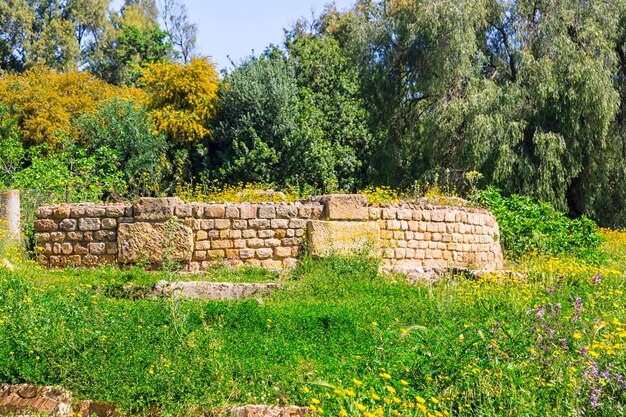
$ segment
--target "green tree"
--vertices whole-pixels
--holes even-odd
[[[166,60],[171,50],[171,45],[165,41],[167,33],[155,26],[144,29],[130,25],[124,25],[119,30],[120,34],[109,43],[101,60],[94,65],[93,72],[106,81],[116,85],[135,85],[141,74],[140,66]]]
[[[375,170],[374,181],[402,185],[430,177],[445,169],[461,178],[465,171],[476,170],[485,174],[486,181],[497,185],[507,192],[531,195],[574,213],[582,212],[611,224],[609,212],[624,212],[624,190],[622,184],[614,184],[613,178],[624,178],[624,135],[620,129],[620,110],[623,106],[624,66],[620,66],[620,50],[624,45],[623,19],[626,1],[617,2],[496,0],[464,1],[390,0],[378,2],[361,0],[346,14],[330,9],[320,18],[317,31],[335,37],[360,73],[361,93],[371,116],[369,122],[377,148],[371,161]]]
[[[164,135],[153,135],[153,126],[146,110],[142,108],[132,101],[115,98],[110,101],[101,104],[95,112],[84,116],[77,122],[78,127],[84,137],[88,138],[87,156],[107,155],[108,163],[121,173],[126,187],[115,191],[130,196],[145,196],[157,193],[161,183],[166,175],[169,165],[167,157],[168,144]]]
[[[101,53],[101,49],[111,27],[107,14],[110,3],[108,0],[35,0],[31,1],[21,0],[7,0],[0,3],[0,64],[4,70],[21,71],[36,65],[43,65],[62,71],[89,67],[91,61]]]
[[[226,76],[220,94],[219,109],[214,135],[215,142],[209,144],[209,170],[222,180],[275,183],[279,185],[312,186],[325,191],[353,188],[359,179],[361,167],[358,153],[367,140],[367,133],[362,127],[364,115],[358,98],[350,96],[350,77],[341,73],[346,63],[332,39],[327,43],[321,39],[293,38],[286,54],[274,47],[258,58],[252,57]],[[336,58],[336,63],[322,71],[321,67]]]
[[[303,123],[319,135],[329,154],[329,168],[340,189],[351,190],[363,185],[368,175],[367,162],[371,148],[371,137],[367,125],[369,116],[360,94],[358,72],[351,64],[335,39],[327,36],[317,36],[299,32],[297,28],[287,40],[287,49],[289,60],[293,63],[299,88],[299,98]]]

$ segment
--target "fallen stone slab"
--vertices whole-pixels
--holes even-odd
[[[263,296],[268,294],[274,290],[280,289],[282,285],[278,283],[235,283],[221,282],[199,281],[176,281],[172,282],[161,280],[155,284],[154,291],[154,295],[164,295],[174,297],[184,297],[194,299],[217,300],[239,300],[245,298]]]
[[[410,266],[404,265],[402,266],[389,266],[380,268],[380,272],[388,274],[400,274],[405,276],[408,283],[412,284],[427,283],[435,282],[451,274],[456,275],[462,274],[468,276],[472,279],[479,279],[488,276],[492,276],[497,279],[502,278],[526,279],[526,274],[518,272],[506,270],[474,270],[466,268],[452,267],[427,268],[419,266]]]

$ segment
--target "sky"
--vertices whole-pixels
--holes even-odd
[[[288,28],[296,22],[299,18],[304,17],[310,20],[312,10],[317,17],[323,10],[325,5],[333,0],[183,0],[187,8],[190,21],[197,24],[198,29],[197,42],[197,50],[200,55],[210,56],[220,69],[225,68],[231,69],[229,57],[235,64],[251,54],[260,55],[270,43],[281,44],[284,36],[283,28]],[[345,10],[354,4],[356,0],[334,0],[338,10]]]

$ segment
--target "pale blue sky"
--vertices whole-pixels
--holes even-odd
[[[283,28],[288,28],[300,18],[305,17],[310,20],[312,9],[316,16],[322,12],[325,4],[333,1],[331,0],[208,0],[183,0],[187,7],[190,20],[198,25],[197,49],[201,55],[210,55],[219,68],[231,68],[227,55],[236,63],[253,52],[258,56],[270,43],[281,44],[283,37]],[[338,10],[343,10],[353,5],[356,0],[334,0]]]

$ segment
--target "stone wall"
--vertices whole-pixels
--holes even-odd
[[[104,264],[133,264],[158,265],[165,261],[178,261],[186,271],[200,271],[224,263],[234,266],[254,266],[275,269],[295,267],[305,247],[314,256],[325,256],[333,252],[348,253],[365,249],[381,256],[386,266],[405,265],[420,267],[473,267],[479,269],[496,269],[502,267],[502,255],[500,247],[498,227],[491,213],[479,208],[420,205],[405,203],[390,205],[368,205],[364,195],[329,195],[293,203],[185,203],[176,198],[143,198],[132,204],[76,204],[44,206],[37,209],[35,227],[39,262],[49,267],[83,266],[88,267]]]

